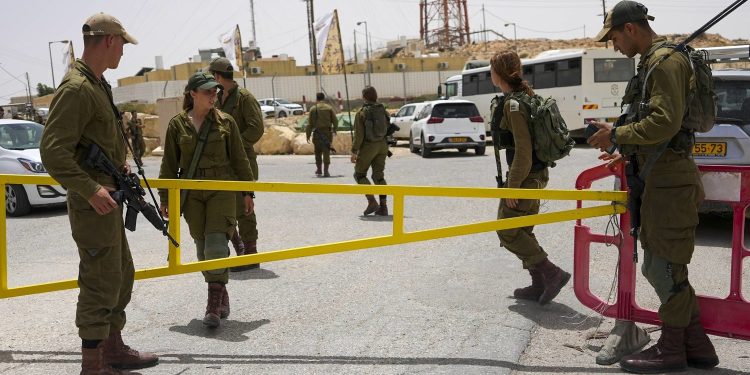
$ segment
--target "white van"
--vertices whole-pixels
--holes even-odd
[[[410,132],[411,126],[415,118],[421,111],[427,103],[423,102],[421,103],[412,103],[402,106],[396,114],[391,117],[391,123],[399,127],[398,131],[394,132],[393,136],[394,140],[408,140]]]
[[[439,100],[427,102],[410,127],[410,150],[415,153],[420,152],[423,158],[429,157],[432,151],[443,149],[456,149],[460,152],[464,152],[470,148],[474,149],[476,156],[485,154],[486,144],[484,126],[484,120],[476,106],[473,102],[465,100]]]

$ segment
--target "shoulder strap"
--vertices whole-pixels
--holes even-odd
[[[194,151],[192,159],[188,170],[184,178],[185,179],[191,179],[194,177],[197,167],[202,155],[204,147],[207,141],[208,135],[210,131],[211,126],[213,122],[208,120],[208,123],[203,125],[199,134],[198,142]],[[183,189],[181,190],[180,205],[180,212],[182,213],[183,209],[189,190]],[[214,110],[218,121],[218,111]],[[205,118],[203,122],[206,122]]]

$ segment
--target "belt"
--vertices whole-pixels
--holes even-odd
[[[221,167],[207,168],[197,168],[195,174],[194,178],[199,179],[203,177],[227,177],[231,176],[232,171],[230,167],[226,166]]]

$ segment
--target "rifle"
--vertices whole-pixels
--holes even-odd
[[[501,148],[501,138],[499,125],[503,116],[503,111],[505,96],[497,96],[492,100],[496,102],[490,123],[490,129],[493,141],[493,146],[497,172],[496,180],[498,188],[502,188],[504,184],[502,173],[502,161],[499,152]]]
[[[126,204],[127,208],[125,220],[125,228],[131,231],[135,231],[136,227],[137,216],[140,211],[148,221],[174,244],[174,246],[179,247],[177,241],[168,233],[166,224],[162,219],[156,207],[143,199],[146,193],[140,184],[140,180],[135,173],[126,174],[116,168],[112,162],[105,155],[97,144],[91,142],[85,161],[86,165],[103,173],[110,175],[114,178],[117,185],[117,190],[110,193],[111,197],[119,204]]]
[[[314,139],[316,137],[322,141],[324,148],[329,149],[332,154],[336,154],[336,152],[335,148],[333,148],[331,144],[331,140],[316,128],[314,128],[313,131],[313,135]]]

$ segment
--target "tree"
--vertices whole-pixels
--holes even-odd
[[[54,94],[55,89],[46,85],[42,83],[38,83],[37,86],[37,96],[40,97],[50,94]]]

